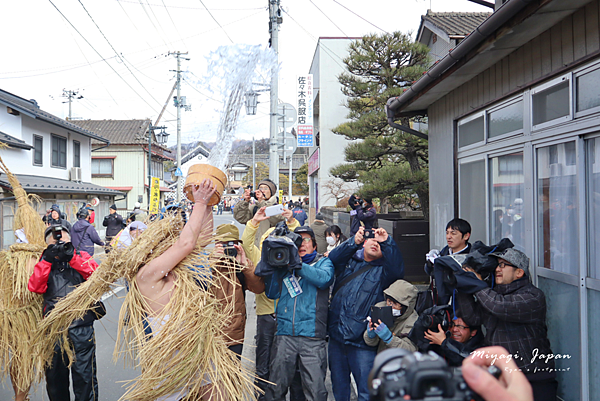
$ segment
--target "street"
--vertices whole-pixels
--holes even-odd
[[[116,362],[112,361],[116,340],[119,313],[125,294],[125,288],[121,286],[115,286],[114,293],[107,293],[104,300],[107,310],[107,315],[100,320],[94,323],[97,346],[96,350],[99,388],[99,401],[116,401],[125,393],[128,380],[134,379],[139,372],[130,366],[126,366],[123,358],[118,358]],[[243,363],[254,365],[255,356],[254,339],[256,329],[255,298],[253,293],[247,291],[246,296],[247,315],[246,332],[246,339],[243,350]],[[214,214],[214,226],[216,227],[221,224],[234,223],[240,230],[240,237],[244,227],[233,219],[231,212],[224,212],[223,216]],[[31,389],[30,396],[31,401],[48,401],[44,381]],[[5,401],[13,399],[13,393],[9,378],[7,378],[0,387],[0,400]],[[328,401],[334,401],[328,373],[326,385],[329,393]]]

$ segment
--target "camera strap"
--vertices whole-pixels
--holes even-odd
[[[369,264],[360,269],[346,277],[342,280],[337,288],[336,287],[332,294],[332,299],[333,299],[340,289],[353,279],[359,275],[369,270],[374,267],[373,265]]]

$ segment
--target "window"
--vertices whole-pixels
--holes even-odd
[[[488,138],[494,138],[506,134],[522,130],[523,128],[523,100],[519,101],[489,112],[488,117]]]
[[[558,122],[570,120],[570,80],[566,77],[562,77],[532,90],[532,123],[535,128],[541,128]]]
[[[466,120],[461,121],[458,126],[458,139],[459,147],[464,147],[480,142],[484,141],[484,115],[480,115],[473,118]]]
[[[33,135],[33,144],[34,148],[33,155],[33,164],[37,166],[42,166],[43,164],[43,137],[35,135]]]
[[[107,159],[94,158],[92,161],[92,177],[113,177],[114,173],[113,172],[113,158]]]
[[[579,273],[579,249],[576,174],[576,167],[565,168],[563,162],[551,163],[553,153],[557,153],[557,160],[561,160],[561,153],[566,152],[566,143],[537,149],[537,165],[536,170],[537,180],[538,228],[538,263],[543,267],[575,275]]]
[[[596,138],[585,141],[586,155],[586,175],[587,209],[587,222],[598,222],[600,218],[600,163],[596,163],[595,158],[596,149],[600,144],[600,138]],[[589,254],[588,256],[589,276],[596,279],[600,279],[600,224],[588,224],[588,244]]]
[[[151,174],[152,177],[156,177],[162,179],[163,177],[163,172],[164,170],[162,162],[154,161],[152,161]]]
[[[80,142],[76,141],[73,141],[73,167],[81,167],[80,147]]]
[[[459,173],[459,194],[460,198],[459,217],[465,219],[471,224],[472,230],[472,238],[486,241],[486,197],[485,184],[486,186],[485,164],[484,160],[479,160],[460,164]]]
[[[591,109],[600,106],[600,95],[597,89],[600,85],[600,69],[596,69],[576,77],[576,110],[578,112]]]
[[[523,152],[489,158],[490,184],[490,243],[497,243],[503,238],[509,238],[518,249],[524,247],[524,239],[525,221],[523,212],[524,204],[524,185],[523,162]]]
[[[65,168],[67,167],[67,142],[66,138],[55,135],[51,135],[52,149],[52,164],[51,162],[52,167],[56,167]]]

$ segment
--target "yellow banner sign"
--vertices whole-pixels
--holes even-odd
[[[156,177],[152,177],[151,195],[150,202],[150,211],[149,209],[150,214],[158,214],[159,201],[160,197],[160,179]]]
[[[279,191],[279,200],[282,205],[283,203],[283,190],[279,190],[278,193]]]

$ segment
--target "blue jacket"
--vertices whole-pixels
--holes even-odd
[[[296,220],[300,223],[300,226],[303,226],[305,222],[308,217],[305,211],[301,208],[296,208],[294,209],[293,210],[293,215]]]
[[[71,241],[76,249],[78,250],[87,252],[90,256],[94,256],[94,244],[101,246],[106,245],[103,243],[94,227],[86,220],[80,219],[72,226],[71,233]]]
[[[295,275],[302,290],[300,294],[293,299],[282,280],[293,275],[286,269],[280,269],[272,275],[265,277],[265,293],[268,298],[273,299],[279,298],[276,308],[277,320],[277,335],[296,336],[308,337],[325,339],[327,331],[327,323],[329,292],[329,287],[333,283],[334,269],[332,262],[326,257],[322,257],[311,264],[303,263],[301,269],[295,271]]]
[[[362,221],[366,229],[372,228],[377,218],[376,208],[373,206],[365,211],[362,207],[358,207],[355,209],[356,213],[353,218],[351,222],[350,232],[350,236],[354,236],[360,227],[360,222]]]
[[[331,300],[328,321],[329,337],[341,343],[367,349],[375,349],[365,344],[363,334],[366,327],[366,318],[370,313],[370,307],[384,300],[383,290],[387,288],[397,280],[402,279],[404,274],[404,267],[402,255],[393,239],[389,235],[387,240],[380,243],[382,258],[369,262],[364,261],[364,252],[362,245],[356,245],[353,236],[331,251],[328,255],[335,267],[336,282],[334,288],[334,295]],[[338,286],[345,278],[369,264],[375,267],[355,277],[338,290]]]

